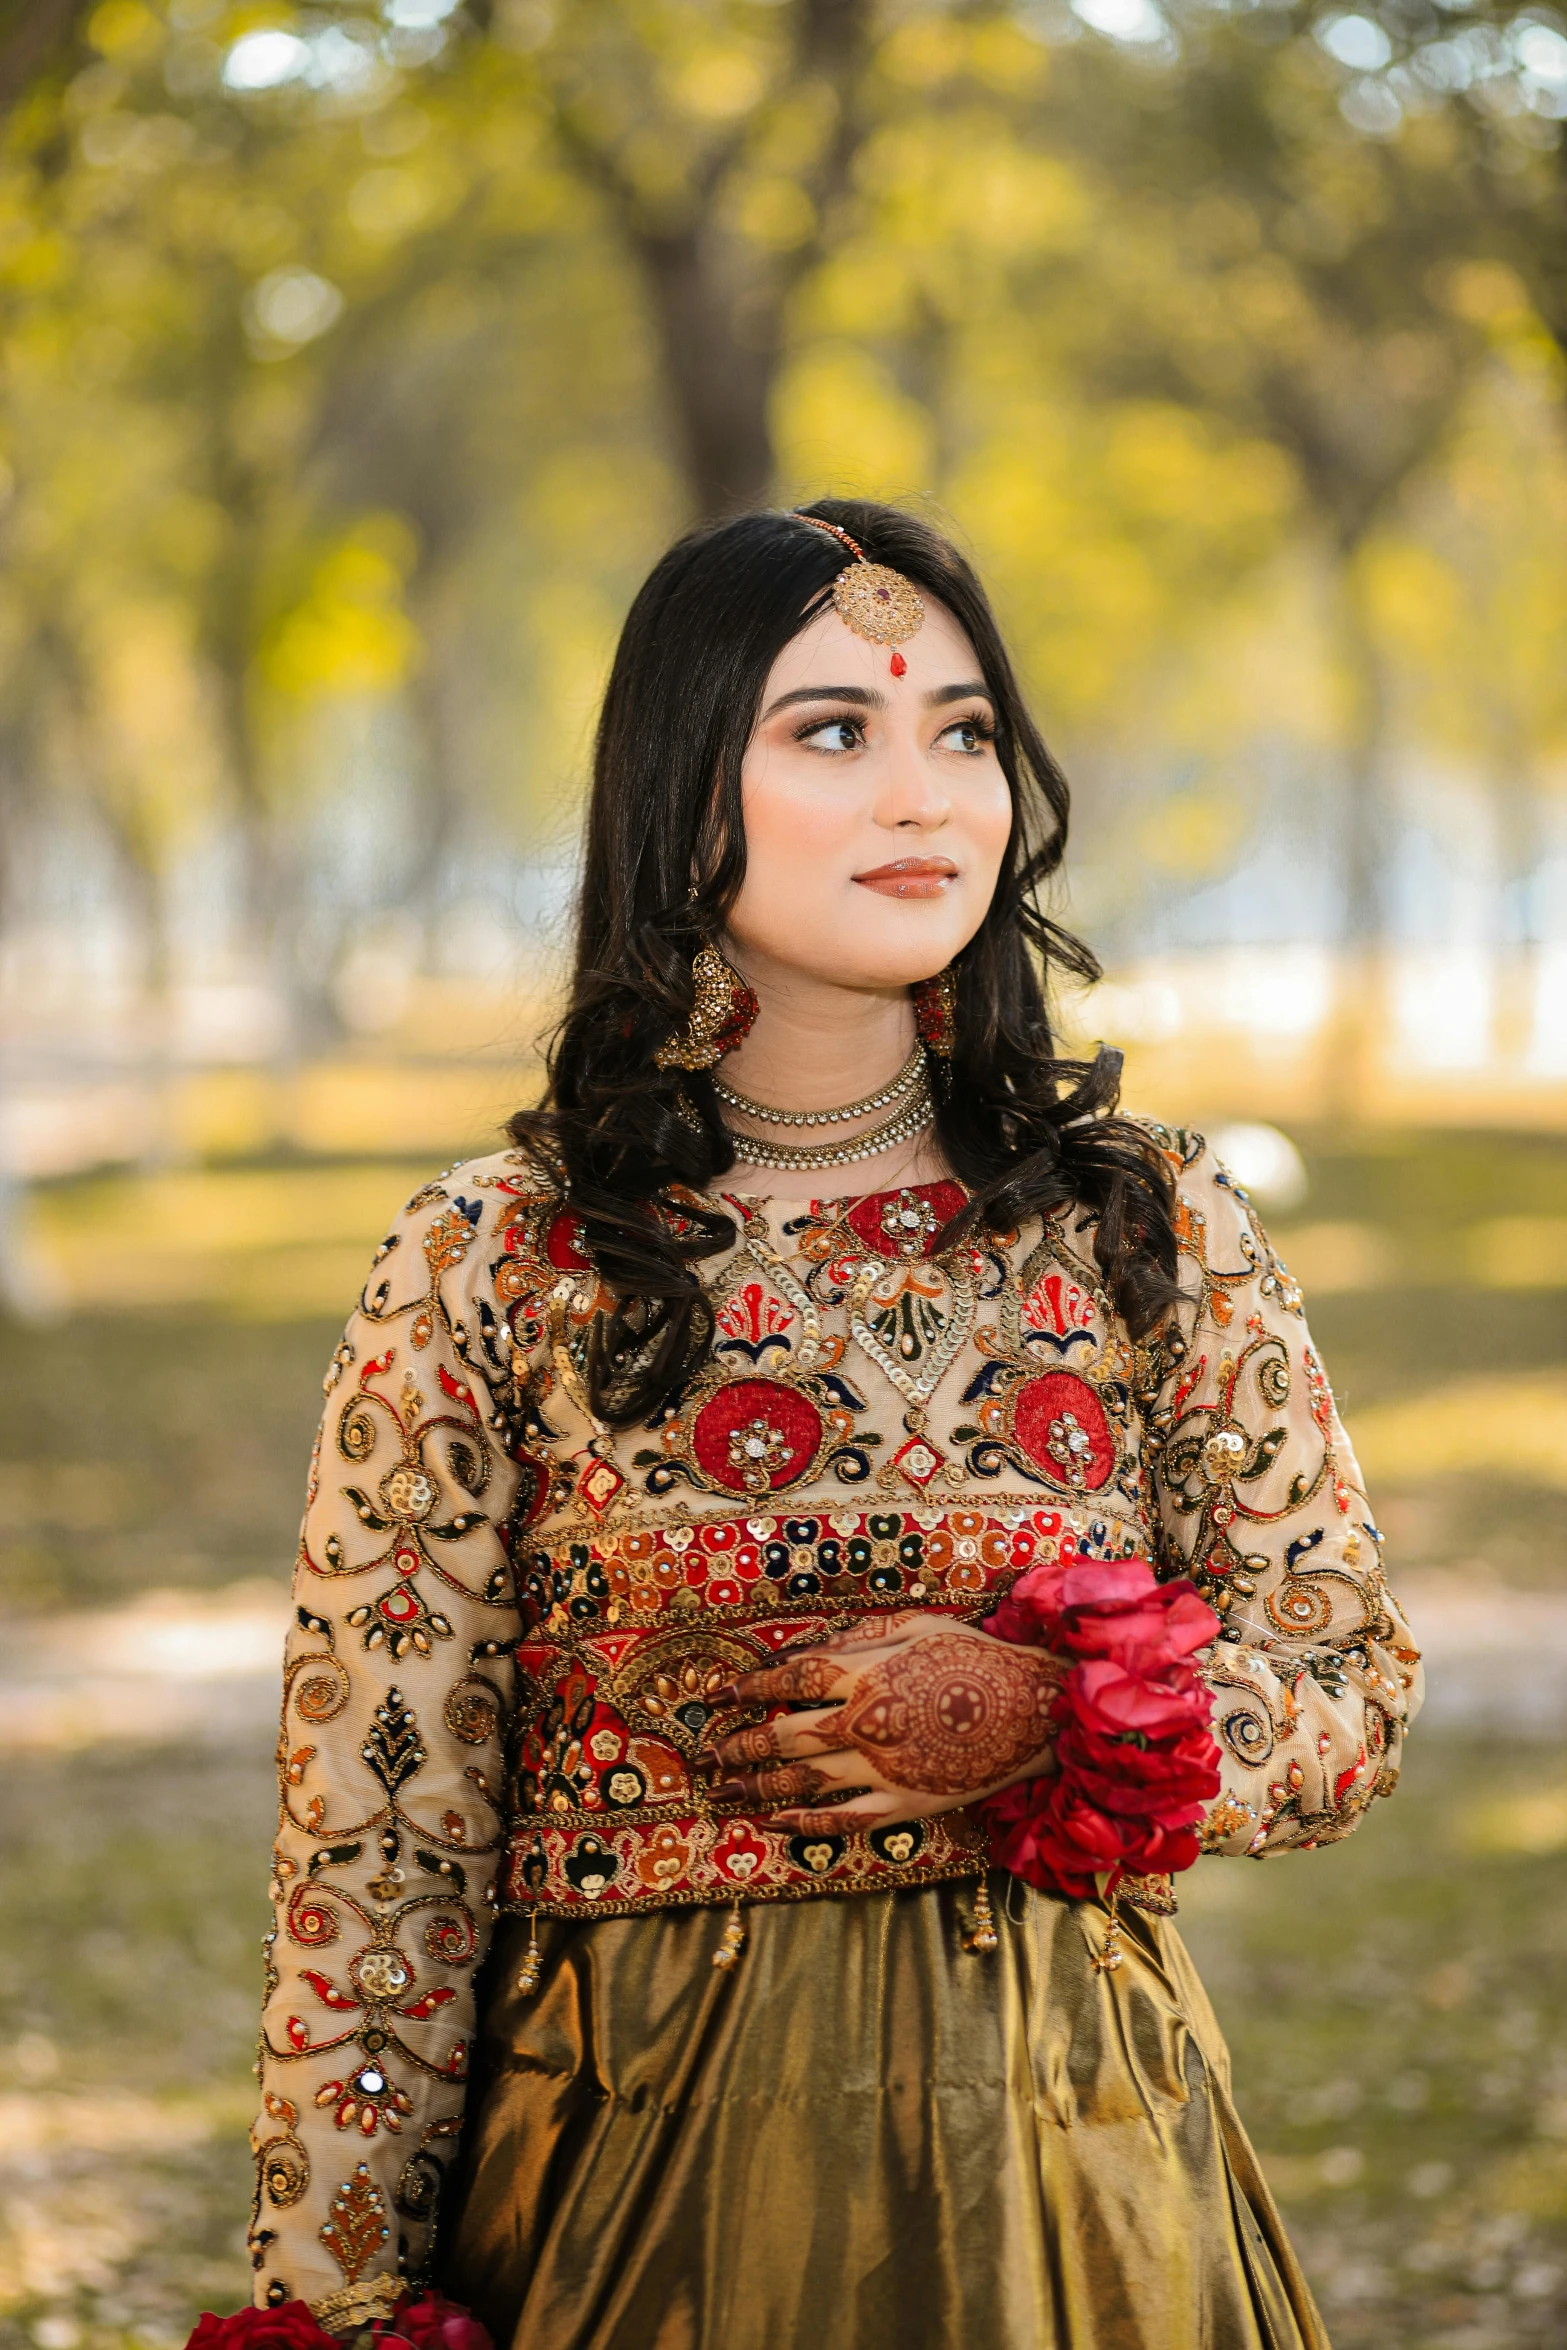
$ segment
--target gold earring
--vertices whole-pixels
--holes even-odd
[[[736,1047],[754,1024],[759,1008],[755,994],[710,940],[700,947],[693,962],[694,1000],[688,1023],[655,1051],[654,1060],[659,1069],[697,1070],[708,1067]]]
[[[918,1035],[929,1051],[940,1058],[950,1060],[956,1047],[957,965],[950,964],[937,974],[915,985],[911,991]]]

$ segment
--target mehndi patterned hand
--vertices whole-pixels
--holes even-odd
[[[919,1611],[861,1622],[840,1637],[747,1674],[718,1696],[720,1704],[760,1707],[789,1701],[824,1702],[738,1731],[714,1743],[708,1761],[721,1772],[712,1798],[719,1807],[768,1806],[772,1822],[811,1835],[935,1815],[1052,1768],[1050,1709],[1064,1666],[1048,1652],[1008,1645],[941,1615]],[[803,1809],[827,1796],[847,1798],[822,1809]]]

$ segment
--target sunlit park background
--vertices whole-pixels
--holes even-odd
[[[1066,1008],[1074,1034],[1124,1045],[1133,1106],[1222,1129],[1306,1287],[1434,1673],[1402,1793],[1341,1850],[1197,1869],[1184,1914],[1234,2048],[1242,2103],[1343,2350],[1530,2350],[1567,2337],[1567,22],[1547,0],[1368,0],[1365,8],[1229,0],[0,0],[0,1610],[0,2338],[44,2350],[168,2350],[200,2307],[238,2303],[278,1638],[320,1370],[388,1215],[435,1165],[483,1147],[534,1076],[555,993],[591,715],[620,612],[647,563],[694,515],[833,489],[909,498],[947,522],[986,570],[1078,799],[1070,901],[1109,977]]]

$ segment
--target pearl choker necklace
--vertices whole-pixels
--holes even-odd
[[[792,1145],[728,1129],[736,1160],[747,1165],[790,1171],[809,1172],[845,1166],[879,1155],[926,1132],[934,1121],[935,1107],[923,1074],[911,1098],[901,1103],[890,1117],[852,1136],[810,1144]]]
[[[886,1086],[858,1100],[829,1109],[813,1111],[784,1110],[757,1101],[730,1087],[714,1073],[710,1080],[721,1103],[758,1123],[784,1127],[817,1127],[845,1123],[895,1105],[912,1107],[907,1098],[917,1091],[929,1092],[926,1083],[925,1046],[917,1040],[905,1064]]]

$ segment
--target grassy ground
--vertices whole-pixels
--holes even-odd
[[[1567,1747],[1529,1751],[1415,1737],[1401,1791],[1343,1847],[1256,1864],[1202,1863],[1183,1898],[1183,1927],[1230,2041],[1239,2102],[1340,2350],[1530,2350],[1567,2340],[1567,1872],[1529,1847],[1545,1801],[1567,1813]]]
[[[1184,1899],[1184,1924],[1231,2037],[1241,2102],[1343,2350],[1526,2350],[1567,2338],[1567,1748],[1417,1738],[1402,1791],[1345,1847],[1268,1864],[1204,1863]],[[69,2350],[179,2341],[195,2308],[239,2301],[263,1865],[274,1805],[264,1739],[245,1746],[7,1758],[0,1830],[0,2343]],[[1567,1210],[1567,1145],[1461,1137],[1312,1152],[1313,1194],[1294,1221],[1304,1253],[1382,1271],[1322,1289],[1312,1319],[1351,1418],[1382,1432],[1378,1506],[1402,1558],[1539,1586],[1562,1578],[1567,1493],[1546,1427],[1567,1362],[1567,1295],[1549,1249]],[[124,1600],[151,1586],[210,1587],[287,1570],[320,1381],[346,1296],[255,1319],[269,1293],[267,1249],[294,1245],[259,1216],[251,1182],[246,1237],[208,1213],[205,1245],[250,1268],[199,1305],[76,1316],[46,1329],[0,1331],[0,1606],[13,1616]],[[137,1226],[127,1189],[62,1186],[45,1210],[77,1244],[135,1251]],[[1457,1393],[1462,1440],[1435,1473],[1407,1431],[1429,1423],[1426,1399]],[[367,1250],[384,1218],[379,1179],[364,1184]],[[1544,1254],[1538,1283],[1527,1275],[1529,1234]],[[1541,1438],[1516,1404],[1538,1394]]]
[[[77,2343],[179,2343],[199,2307],[233,2308],[249,2297],[243,2235],[252,2173],[247,2146],[264,1912],[262,1869],[276,1812],[270,1758],[254,1746],[242,1754],[101,1751],[58,1760],[7,1762],[5,1846],[0,1861],[0,2044],[6,2058],[0,2105],[0,2341],[69,2350]]]

